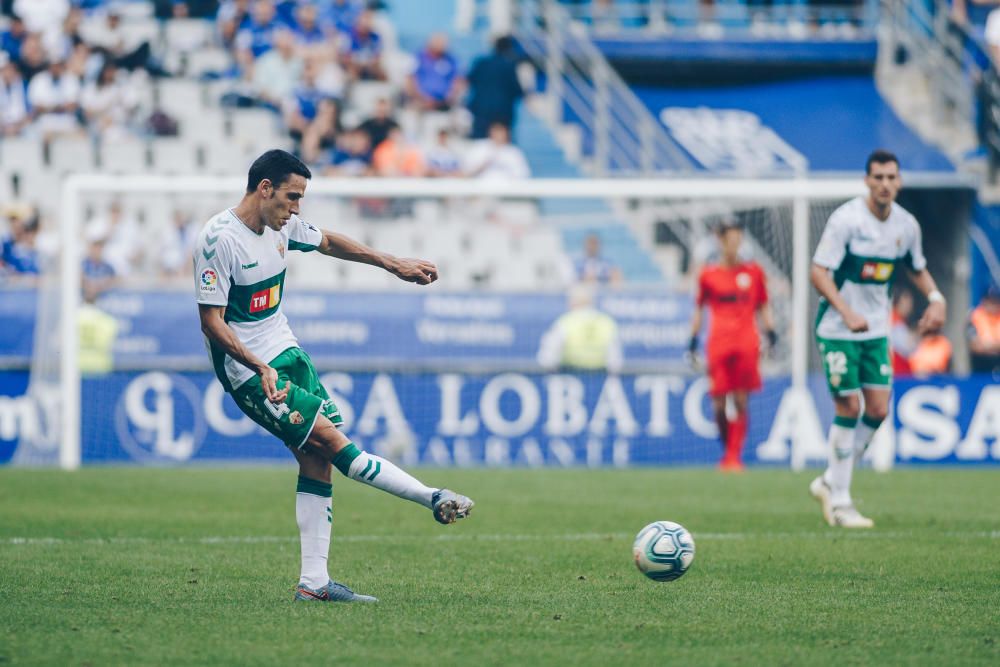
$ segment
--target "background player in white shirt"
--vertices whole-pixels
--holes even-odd
[[[816,336],[835,409],[835,418],[829,434],[829,463],[825,473],[811,482],[810,493],[821,503],[824,517],[831,526],[871,528],[874,521],[861,515],[854,506],[850,493],[853,464],[864,454],[876,430],[888,414],[892,375],[892,368],[888,342],[891,303],[889,292],[898,269],[905,266],[914,284],[930,301],[919,324],[920,331],[941,329],[946,317],[945,301],[925,265],[919,224],[911,214],[894,202],[902,185],[897,157],[888,151],[877,150],[867,158],[865,182],[870,194],[846,202],[830,216],[813,259],[811,279],[821,297],[816,322]]]
[[[216,375],[242,411],[287,445],[300,465],[295,507],[301,542],[302,569],[295,600],[374,602],[376,598],[358,594],[330,579],[327,567],[332,518],[332,467],[336,467],[346,476],[430,508],[440,523],[451,523],[470,514],[472,500],[448,490],[426,486],[384,458],[360,450],[338,429],[344,421],[321,383],[308,355],[300,348],[281,310],[287,251],[316,251],[338,259],[366,263],[385,269],[401,279],[425,285],[437,280],[437,269],[432,262],[397,257],[371,249],[343,235],[318,229],[297,217],[311,171],[296,157],[282,150],[267,151],[250,168],[246,193],[239,205],[215,215],[203,228],[194,250],[194,275],[201,325]]]

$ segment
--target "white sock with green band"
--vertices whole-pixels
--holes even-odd
[[[341,473],[350,478],[390,493],[398,497],[413,501],[428,508],[432,507],[432,496],[435,489],[428,487],[386,459],[360,450],[351,442],[338,453],[332,462]]]
[[[854,456],[856,461],[860,461],[867,450],[876,432],[882,423],[883,420],[864,414],[858,423],[855,431],[854,442]]]
[[[835,507],[851,504],[850,490],[854,458],[854,444],[856,419],[836,415],[830,429],[828,441],[830,448],[829,452],[828,467],[824,475],[824,479],[831,489],[831,504]]]
[[[296,517],[300,532],[301,552],[301,566],[300,583],[314,590],[318,589],[326,585],[330,579],[327,568],[332,522],[332,484],[326,483],[300,476],[298,478],[296,497]]]

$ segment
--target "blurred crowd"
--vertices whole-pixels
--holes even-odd
[[[210,73],[211,78],[231,82],[218,102],[235,108],[269,108],[290,135],[303,159],[323,172],[347,175],[521,178],[530,175],[523,153],[511,141],[517,101],[525,94],[517,78],[514,42],[508,36],[498,39],[493,52],[478,58],[466,72],[450,50],[446,34],[433,34],[417,54],[388,53],[382,31],[393,30],[379,3],[356,0],[192,0],[156,3],[157,16],[165,19],[198,17],[214,21],[214,42],[229,54],[228,65]],[[112,139],[123,134],[168,133],[177,123],[141,108],[139,91],[153,78],[175,75],[162,61],[169,60],[122,19],[128,3],[81,0],[15,0],[7,3],[7,26],[0,31],[0,131],[4,135],[31,135],[46,141],[61,135],[85,135]],[[348,127],[343,120],[355,85],[360,82],[387,82],[393,79],[371,115]],[[396,116],[401,111],[419,116],[403,133]],[[421,132],[420,115],[436,114],[433,132]]]

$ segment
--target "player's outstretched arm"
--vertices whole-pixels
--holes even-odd
[[[199,314],[202,331],[210,341],[224,350],[227,354],[252,370],[260,377],[262,388],[268,399],[273,403],[280,403],[284,401],[287,395],[287,388],[279,390],[277,387],[278,373],[266,363],[262,361],[246,348],[229,325],[224,321],[225,307],[199,304]]]
[[[914,284],[925,296],[929,302],[918,324],[918,328],[920,332],[941,330],[946,320],[946,302],[943,295],[938,289],[934,279],[927,270],[925,269],[915,273],[911,273],[911,278]]]
[[[429,284],[437,280],[438,276],[437,266],[426,260],[396,257],[390,254],[378,251],[342,234],[327,231],[323,231],[323,239],[317,250],[325,255],[349,261],[364,263],[385,269],[403,280],[420,284]]]
[[[828,268],[814,262],[811,269],[811,282],[817,290],[843,318],[844,322],[852,332],[862,332],[868,330],[868,324],[864,317],[854,312],[847,304],[840,294],[839,290],[829,272]]]

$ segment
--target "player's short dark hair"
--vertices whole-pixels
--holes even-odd
[[[877,149],[868,156],[866,163],[866,174],[870,174],[872,164],[878,164],[895,163],[899,168],[899,160],[896,155],[889,151],[884,149]]]
[[[262,180],[268,179],[276,189],[287,180],[290,175],[294,174],[302,176],[309,180],[312,176],[310,169],[297,157],[286,151],[278,149],[273,149],[264,153],[255,160],[249,169],[247,187],[247,192],[254,192]]]

